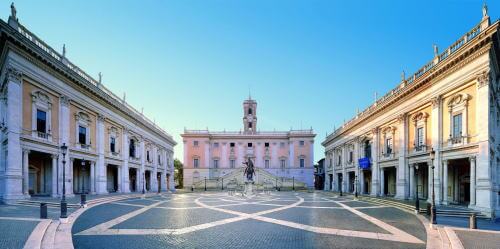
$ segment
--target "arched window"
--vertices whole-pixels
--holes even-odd
[[[252,108],[249,108],[248,110],[248,114],[251,115],[253,114],[253,112]]]

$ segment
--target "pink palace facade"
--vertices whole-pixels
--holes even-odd
[[[194,130],[185,130],[182,135],[184,146],[184,187],[189,188],[198,182],[208,179],[219,179],[245,167],[243,163],[250,157],[257,168],[261,169],[275,177],[282,179],[287,178],[303,183],[308,187],[313,187],[314,171],[314,139],[315,135],[312,129],[306,130],[274,131],[257,131],[257,102],[250,98],[243,102],[243,131],[224,131]]]

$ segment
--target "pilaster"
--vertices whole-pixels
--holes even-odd
[[[371,169],[372,173],[372,186],[370,195],[375,196],[376,196],[380,195],[379,174],[379,167],[378,163],[379,147],[380,142],[379,139],[379,129],[375,127],[372,131],[373,138],[372,139],[372,148],[371,146],[372,152],[372,165]]]
[[[128,130],[125,128],[123,128],[122,139],[122,151],[121,149],[122,156],[122,160],[123,160],[121,168],[121,178],[118,180],[121,181],[121,189],[123,193],[130,193],[129,167],[128,165],[129,159],[129,145]]]
[[[442,193],[441,180],[442,179],[441,172],[441,149],[442,125],[442,106],[441,104],[442,100],[440,95],[431,99],[432,108],[431,115],[431,121],[432,127],[430,127],[431,133],[431,138],[432,148],[435,152],[435,158],[433,162],[434,166],[434,170],[433,174],[434,178],[434,185],[435,199],[437,203],[442,202],[442,198],[441,191]]]
[[[97,171],[97,180],[96,184],[97,190],[97,194],[108,194],[107,187],[107,175],[106,177],[107,172],[104,158],[105,149],[104,151],[105,146],[105,142],[104,131],[105,127],[104,123],[105,119],[100,113],[97,119],[97,145],[98,157],[96,169]]]
[[[397,172],[396,189],[396,198],[400,199],[404,199],[408,198],[410,194],[409,185],[408,177],[407,154],[408,134],[409,130],[407,121],[408,117],[407,113],[402,113],[398,118],[398,127],[397,125],[398,138],[397,140],[393,138],[397,142],[397,146],[398,162]]]
[[[7,130],[5,136],[8,142],[6,148],[7,153],[5,168],[3,175],[4,180],[2,181],[4,185],[3,201],[8,203],[15,200],[24,198],[23,193],[23,171],[22,164],[23,160],[20,139],[20,135],[22,132],[22,90],[21,83],[22,73],[13,67],[7,67],[6,72],[6,99],[6,122]]]

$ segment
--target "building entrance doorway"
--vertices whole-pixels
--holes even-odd
[[[365,194],[370,194],[371,192],[371,184],[372,174],[371,170],[364,170],[362,171],[363,177],[363,184],[362,193]]]
[[[396,193],[396,167],[389,167],[382,170],[382,174],[384,174],[383,178],[384,180],[383,185],[384,183],[383,195],[388,196],[394,196]]]
[[[343,186],[342,188],[343,182],[343,177],[342,173],[338,173],[337,176],[338,176],[337,189],[339,191],[344,191]]]
[[[114,165],[108,164],[107,169],[106,175],[107,177],[107,190],[109,193],[116,192],[117,192],[118,188],[118,170],[119,170],[117,165]]]
[[[49,154],[33,151],[29,153],[28,158],[29,165],[28,172],[28,193],[31,195],[36,195],[45,196],[49,195],[52,191],[52,174],[57,174],[52,172],[52,159]]]
[[[129,168],[129,187],[131,192],[137,192],[137,169],[135,168]]]
[[[355,172],[353,171],[348,173],[348,191],[352,193],[354,193],[355,189]]]
[[[332,190],[333,186],[333,174],[329,174],[329,186],[328,190]]]
[[[90,188],[90,162],[85,160],[83,160],[75,159],[73,165],[73,192],[76,194],[86,194],[89,192]]]
[[[453,204],[466,205],[470,204],[470,193],[471,189],[470,182],[470,163],[468,159],[460,159],[456,160],[449,160],[448,186],[447,191],[448,196]]]

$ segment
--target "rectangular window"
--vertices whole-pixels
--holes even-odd
[[[419,127],[418,129],[417,127],[417,141],[416,146],[419,147],[423,146],[424,144],[424,136],[423,127]]]
[[[198,141],[193,141],[193,146],[196,146],[194,147],[198,146]]]
[[[267,148],[269,147],[269,143],[266,142],[265,145],[266,149]]]
[[[332,158],[330,158],[329,161],[329,166],[331,167],[333,165]]]
[[[115,146],[116,142],[114,137],[110,137],[110,150],[113,154],[115,151]]]
[[[162,156],[158,155],[158,164],[161,164],[161,157]]]
[[[341,165],[342,161],[342,158],[340,154],[338,157],[338,160],[337,165]]]
[[[299,141],[299,145],[302,146],[304,146],[305,142],[303,141]]]
[[[269,168],[270,166],[270,161],[269,160],[265,160],[265,168]]]
[[[349,162],[352,163],[353,161],[353,151],[349,151]]]
[[[198,168],[199,166],[199,160],[198,159],[194,159],[193,162],[193,164],[194,168]]]
[[[254,145],[252,143],[248,143],[248,147],[252,147]]]
[[[280,161],[280,165],[283,170],[286,166],[286,160],[282,159]]]
[[[365,141],[365,149],[364,147],[365,157],[367,158],[371,158],[371,146],[370,141]]]
[[[300,165],[299,163],[300,167],[300,168],[304,168],[305,166],[305,159],[304,158],[300,158]]]
[[[236,160],[232,159],[230,161],[230,168],[235,168],[235,161]]]
[[[147,152],[146,157],[148,162],[150,162],[150,152],[149,151],[145,151]]]
[[[284,142],[280,142],[280,147],[283,148],[285,147],[285,143]]]
[[[135,151],[135,140],[131,139],[130,138],[129,149],[129,156],[133,158],[137,157],[136,156]]]
[[[87,131],[86,127],[80,126],[79,127],[79,136],[78,140],[80,144],[86,144],[86,137]]]
[[[233,141],[231,144],[230,142],[230,147],[235,147],[235,143]]]
[[[452,134],[453,138],[458,138],[462,136],[462,114],[457,114],[453,116],[453,132]]]
[[[214,149],[215,148],[218,148],[219,146],[219,142],[218,144],[217,142],[213,144]]]
[[[214,159],[214,165],[213,163],[214,168],[218,168],[219,165],[218,164],[219,160],[218,159]]]
[[[387,154],[391,154],[393,149],[393,147],[392,138],[387,138],[386,141],[386,152]]]
[[[37,131],[39,132],[46,133],[46,131],[47,115],[45,111],[37,110]]]
[[[252,128],[253,126],[252,122],[249,122],[248,125],[249,128]]]

